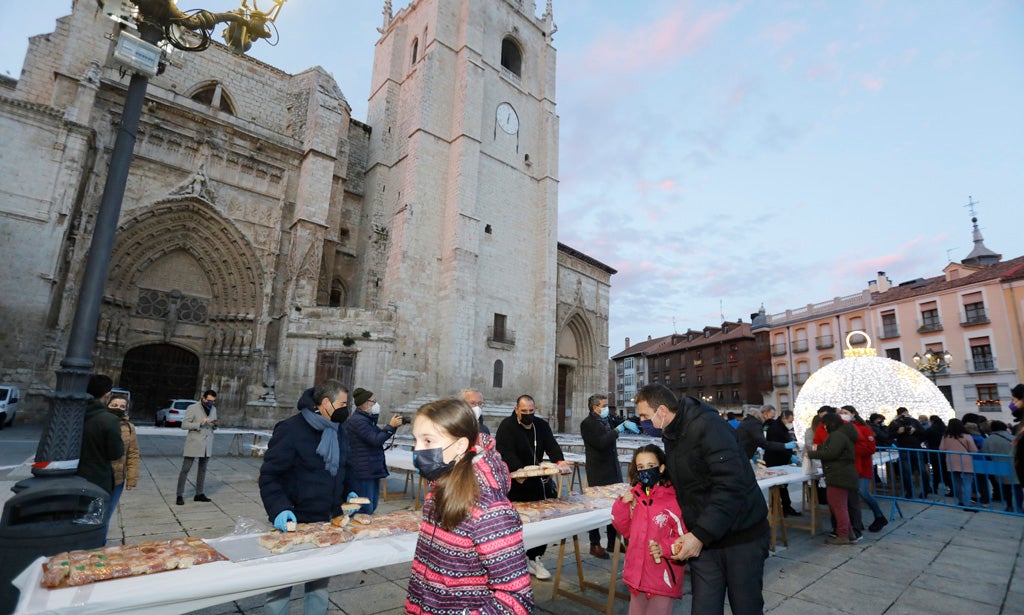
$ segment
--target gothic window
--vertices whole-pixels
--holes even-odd
[[[500,360],[496,360],[494,364],[493,373],[492,388],[502,388],[503,378],[503,362]]]
[[[339,279],[333,279],[331,286],[329,300],[329,307],[341,307],[345,305],[346,295],[346,291],[343,282]]]
[[[415,38],[412,43],[411,64],[415,64],[419,58],[419,39]]]
[[[522,65],[522,52],[518,43],[511,37],[505,37],[502,42],[501,49],[501,66],[516,77],[521,77]]]
[[[200,87],[189,97],[193,100],[202,104],[218,109],[223,112],[233,115],[235,114],[230,98],[219,83],[213,83]]]
[[[181,295],[173,298],[170,293],[164,291],[148,289],[140,289],[138,302],[136,306],[136,314],[140,316],[162,320],[171,317],[177,322],[198,324],[206,322],[208,311],[207,301],[200,298]]]

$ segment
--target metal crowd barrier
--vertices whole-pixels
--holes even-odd
[[[1021,485],[1015,479],[1011,456],[993,454],[892,447],[888,449],[897,453],[876,466],[874,484],[876,497],[891,500],[890,520],[902,514],[898,502],[919,502],[974,511],[983,511],[1024,517],[1024,498]],[[968,458],[973,468],[973,472],[953,472],[950,465],[963,467]]]

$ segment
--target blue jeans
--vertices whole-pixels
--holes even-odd
[[[373,479],[352,479],[351,486],[358,496],[369,498],[371,502],[369,505],[363,505],[358,512],[365,514],[373,514],[378,505],[381,479],[377,478]]]
[[[954,471],[952,474],[953,476],[954,490],[958,505],[965,506],[967,502],[973,499],[974,493],[974,474],[970,472],[958,472]]]
[[[865,478],[861,477],[859,480],[859,492],[862,499],[866,502],[876,518],[884,517],[880,507],[876,500],[870,492],[872,482],[872,478]]]
[[[106,523],[108,527],[117,506],[120,498],[124,490],[125,484],[125,483],[115,486],[111,496],[106,519]]]
[[[304,593],[303,611],[305,615],[323,615],[327,613],[329,603],[328,590],[329,577],[306,582],[304,586],[305,594]],[[286,587],[268,593],[263,611],[264,615],[286,615],[289,611],[289,605],[290,595],[293,587]]]

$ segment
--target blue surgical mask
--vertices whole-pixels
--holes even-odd
[[[609,414],[610,411],[608,406],[606,406],[602,408],[601,407],[599,413],[602,418],[606,418],[610,415]]]

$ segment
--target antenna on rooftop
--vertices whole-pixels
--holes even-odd
[[[720,320],[721,322],[725,322],[724,312],[723,303],[723,302],[720,298]]]
[[[672,317],[673,325],[673,331],[674,333],[678,333],[676,325],[676,317],[674,316]]]
[[[951,249],[946,249],[947,257],[947,261],[951,263],[952,261],[953,263],[951,256],[951,252],[955,250],[957,248],[949,248]]]

